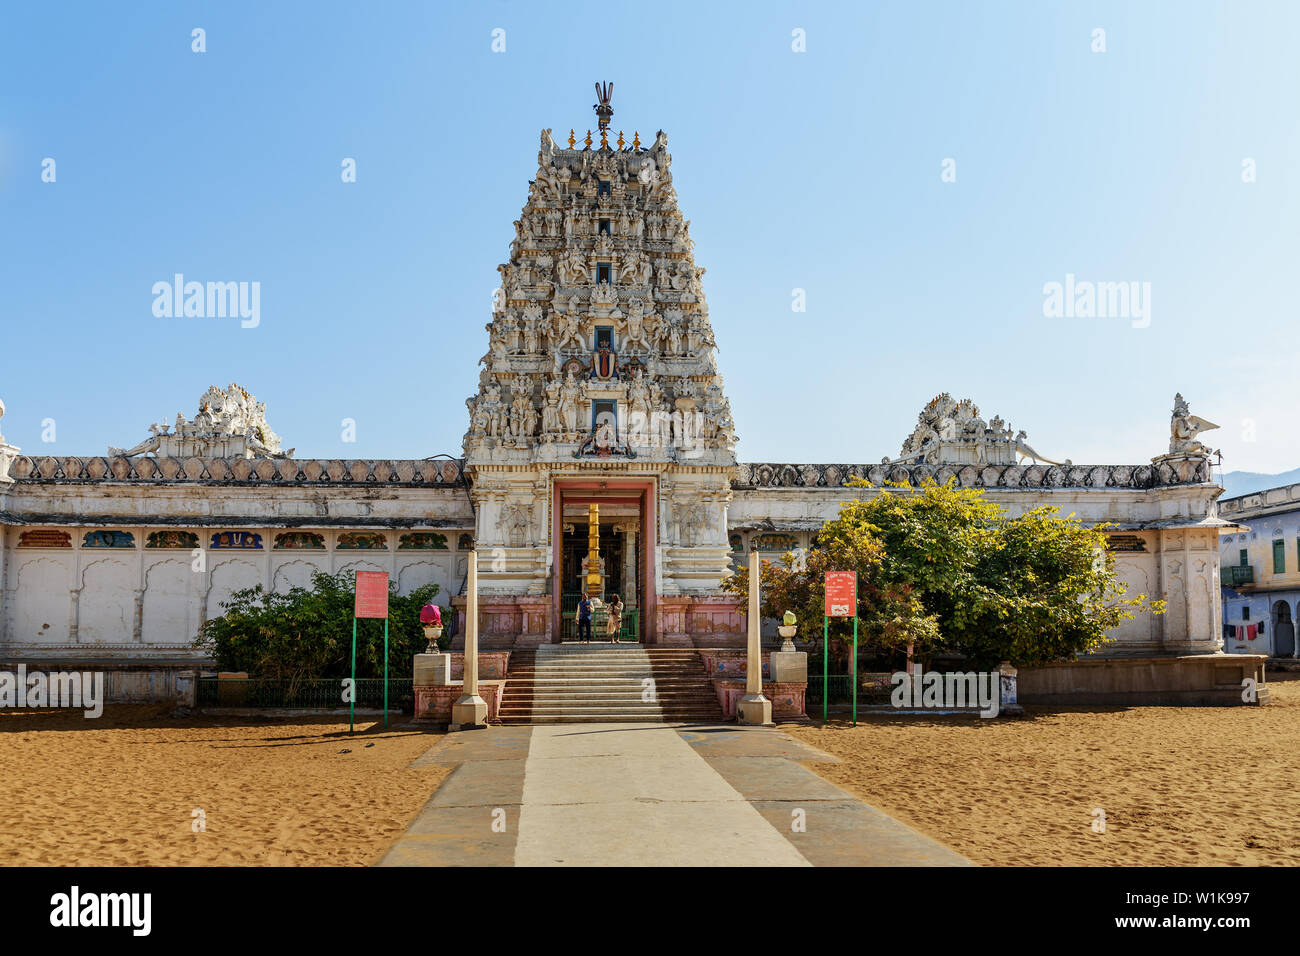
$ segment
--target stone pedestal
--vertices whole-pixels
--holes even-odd
[[[426,653],[414,655],[413,679],[414,685],[419,686],[444,686],[450,684],[452,680],[452,656],[448,653]]]
[[[800,651],[787,651],[783,650],[771,653],[769,660],[769,674],[771,681],[779,683],[808,683],[807,653]]]
[[[481,696],[471,696],[467,695],[454,703],[451,708],[449,730],[456,731],[481,728],[487,726],[488,704]]]
[[[747,725],[770,726],[774,724],[772,717],[772,702],[761,694],[756,695],[747,695],[741,698],[737,706],[737,714],[739,723]]]

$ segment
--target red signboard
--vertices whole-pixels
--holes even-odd
[[[825,572],[825,615],[831,617],[856,617],[857,581],[855,572]]]
[[[358,571],[356,577],[356,589],[354,615],[358,618],[388,618],[388,572]]]

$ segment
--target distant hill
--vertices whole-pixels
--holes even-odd
[[[1300,483],[1300,467],[1280,474],[1265,474],[1241,471],[1232,471],[1223,474],[1221,482],[1226,490],[1222,498],[1229,498],[1277,487]]]

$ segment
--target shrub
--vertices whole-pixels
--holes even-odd
[[[246,671],[255,677],[293,680],[350,676],[355,586],[355,571],[332,574],[313,572],[310,589],[296,587],[285,593],[267,592],[261,585],[235,592],[223,605],[225,614],[204,624],[194,646],[209,653],[223,670]],[[436,584],[425,585],[401,597],[390,582],[389,607],[389,677],[396,678],[411,677],[414,656],[427,646],[419,619],[421,606],[430,603],[439,590]],[[357,678],[383,678],[383,620],[362,619],[357,621]]]

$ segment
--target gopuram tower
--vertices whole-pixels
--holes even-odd
[[[717,364],[700,269],[694,260],[689,224],[678,207],[665,132],[660,131],[649,145],[610,130],[612,84],[596,84],[598,129],[560,147],[546,128],[541,132],[537,176],[531,181],[495,300],[478,392],[468,400],[469,428],[464,439],[465,468],[475,509],[480,589],[480,630],[485,646],[527,645],[572,639],[572,610],[583,590],[606,599],[617,592],[626,606],[624,637],[662,644],[687,644],[700,635],[713,647],[743,636],[743,618],[735,601],[719,589],[729,569],[727,513],[736,466],[734,425]]]

